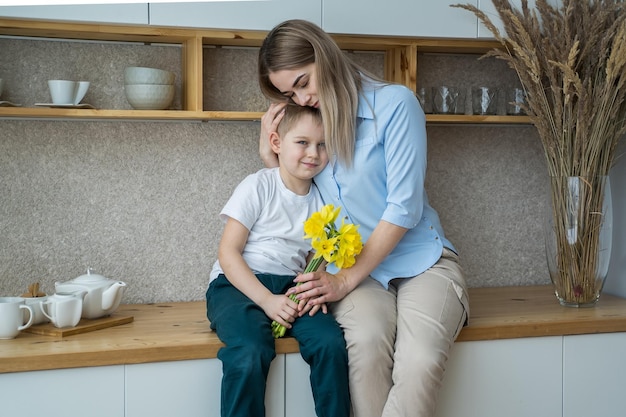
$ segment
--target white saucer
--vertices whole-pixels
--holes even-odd
[[[22,104],[18,104],[7,101],[0,101],[0,107],[20,107],[21,105]]]
[[[65,104],[45,103],[35,103],[35,106],[45,107],[58,108],[82,109],[96,109],[93,105],[85,103],[79,104]]]

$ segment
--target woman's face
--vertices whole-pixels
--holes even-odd
[[[307,106],[319,108],[319,99],[317,95],[316,82],[316,77],[315,64],[313,63],[300,68],[288,70],[282,70],[270,73],[269,78],[272,83],[286,98],[290,98],[293,102],[301,106]]]

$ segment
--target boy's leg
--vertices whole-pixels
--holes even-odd
[[[225,276],[220,276],[210,284],[206,294],[207,302],[207,316],[218,336],[226,346],[221,348],[218,353],[218,357],[223,363],[223,372],[221,394],[221,417],[236,417],[265,416],[265,398],[266,380],[271,362],[275,355],[275,345],[270,326],[270,320],[260,307],[229,283]]]
[[[302,357],[309,364],[311,373],[310,379],[317,417],[350,417],[350,402],[348,372],[348,356],[342,330],[331,314],[324,314],[319,312],[313,316],[306,315],[297,319],[289,333],[298,340]]]

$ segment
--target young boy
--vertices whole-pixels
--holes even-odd
[[[270,327],[273,320],[285,326],[298,341],[302,357],[310,366],[310,379],[317,416],[348,417],[350,413],[347,353],[342,331],[331,314],[306,315],[297,318],[297,304],[285,295],[296,275],[304,270],[311,247],[304,238],[303,225],[306,220],[324,205],[312,180],[328,163],[321,117],[316,108],[288,105],[277,132],[269,136],[270,145],[279,158],[279,167],[261,170],[245,178],[237,187],[219,216],[226,222],[219,246],[218,259],[211,273],[207,294],[207,316],[225,346],[219,350],[218,357],[223,363],[221,417],[263,417],[266,381],[271,361],[275,356],[275,341]]]

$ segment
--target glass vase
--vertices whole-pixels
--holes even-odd
[[[612,206],[609,176],[552,176],[550,180],[550,197],[545,224],[545,243],[548,268],[557,299],[561,305],[572,307],[593,307],[598,301],[607,275],[611,253],[612,239]]]

